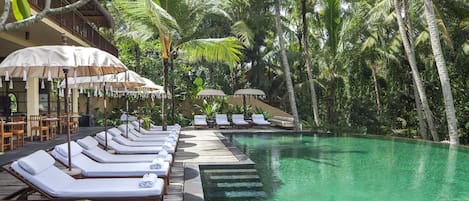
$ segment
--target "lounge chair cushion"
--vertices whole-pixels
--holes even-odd
[[[103,131],[96,134],[96,136],[104,142],[105,142],[105,132]],[[107,139],[109,145],[110,141],[111,143],[112,141],[113,136],[109,134],[107,134]]]
[[[98,143],[96,140],[89,136],[86,137],[78,140],[77,139],[77,143],[84,148],[84,149],[89,150],[93,149],[97,147]]]
[[[168,153],[166,151],[162,151],[157,154],[135,154],[131,155],[121,154],[112,154],[99,147],[95,146],[95,148],[89,149],[84,149],[83,153],[96,161],[103,163],[126,163],[147,162],[151,162],[156,158],[162,158],[167,162],[172,162],[172,156],[173,155],[169,154],[163,155],[165,154],[161,152],[165,152]],[[94,139],[88,136],[84,138],[90,138],[95,141]],[[83,140],[78,140],[79,143]]]
[[[80,169],[82,174],[87,177],[125,177],[142,176],[146,173],[154,173],[160,176],[167,176],[169,172],[170,167],[168,162],[164,162],[162,167],[158,169],[150,169],[151,162],[149,163],[99,163],[90,158],[83,154],[80,154],[73,157],[71,161],[73,167]],[[64,164],[68,164],[68,157],[64,156],[60,154],[54,149],[51,154],[57,160]]]
[[[118,128],[112,128],[107,130],[109,134],[110,134],[115,137],[120,136],[121,136],[122,133],[121,132]]]
[[[43,150],[39,150],[28,156],[22,158],[18,160],[18,162],[19,166],[25,170],[30,174],[32,175],[36,175],[42,172],[53,165],[55,161],[51,156],[44,151]]]
[[[88,198],[97,197],[108,198],[112,197],[114,198],[140,196],[156,196],[161,194],[163,189],[164,183],[163,179],[157,179],[156,184],[151,188],[142,188],[138,187],[138,183],[143,179],[139,178],[113,178],[105,179],[101,178],[97,179],[74,179],[53,165],[36,175],[32,175],[21,166],[19,165],[19,161],[12,163],[11,168],[17,173],[33,184],[33,185],[52,196],[62,198]],[[42,150],[37,152],[43,152],[43,156],[47,156],[52,160],[54,159]]]
[[[112,140],[110,135],[108,135],[108,144],[107,142],[108,147],[116,151],[116,153],[123,154],[155,154],[159,153],[159,152],[164,149],[160,146],[144,147],[133,147],[120,144]],[[104,146],[105,145],[104,136],[104,132],[102,132],[97,134],[95,138],[100,144]],[[174,153],[174,149],[170,150],[166,150],[170,153]]]
[[[232,116],[232,120],[233,124],[240,126],[247,126],[249,123],[244,120],[244,118],[243,114],[233,114]]]
[[[252,120],[255,125],[267,126],[270,125],[270,122],[266,121],[263,114],[252,114]]]
[[[194,118],[194,125],[197,126],[206,126],[208,125],[206,120],[207,116],[205,115],[195,115]]]
[[[78,155],[82,153],[83,149],[75,142],[71,141],[70,144],[70,153],[71,157],[77,156]],[[57,152],[58,153],[65,157],[68,157],[68,147],[67,143],[63,143],[65,144],[58,145],[54,148]]]

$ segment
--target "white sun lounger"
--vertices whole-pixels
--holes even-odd
[[[43,150],[39,150],[14,162],[10,165],[4,166],[5,170],[44,196],[49,200],[56,199],[87,200],[106,199],[110,200],[119,199],[132,199],[145,200],[143,199],[163,200],[164,181],[158,178],[152,187],[146,188],[138,187],[143,178],[95,178],[75,179],[65,173],[54,165],[55,161],[52,157]]]
[[[249,123],[244,120],[244,118],[243,114],[233,114],[232,116],[232,120],[233,124],[237,127],[248,127],[249,125]]]
[[[206,121],[207,116],[205,115],[194,115],[194,124],[193,122],[194,127],[208,127],[207,120]]]
[[[149,147],[133,147],[120,144],[112,140],[113,136],[109,134],[107,134],[107,138],[108,142],[107,144],[108,148],[109,148],[120,154],[156,154],[163,150],[164,150],[163,147],[159,146]],[[104,131],[101,132],[97,134],[96,134],[95,138],[100,144],[104,146],[106,145],[105,140],[105,136]],[[168,153],[174,153],[175,149],[173,147],[171,148],[165,149]]]
[[[157,158],[162,158],[166,162],[172,163],[173,157],[172,155],[167,153],[162,155],[163,151],[158,154],[135,154],[131,155],[119,154],[112,154],[104,150],[98,146],[98,142],[88,135],[87,137],[77,140],[77,142],[83,149],[84,154],[98,162],[103,163],[130,163],[147,162],[151,162]]]
[[[142,134],[153,135],[170,134],[171,132],[175,132],[179,133],[181,131],[178,129],[174,128],[174,130],[170,129],[166,130],[167,131],[159,130],[147,130],[140,126],[139,128],[139,123],[136,121],[134,121],[130,123],[132,124],[127,125],[130,127],[131,126],[137,131]]]
[[[110,128],[112,129],[108,129],[108,133],[111,133],[114,137],[118,136],[122,136],[129,139],[129,140],[134,141],[152,142],[155,141],[163,142],[167,141],[170,137],[174,139],[178,139],[175,137],[177,136],[176,134],[162,135],[146,135],[140,134],[136,135],[133,131],[128,132],[126,137],[125,129],[123,132],[121,129],[117,128]],[[141,136],[143,137],[138,137]]]
[[[182,127],[178,124],[173,124],[175,125],[169,125],[167,126],[167,130],[175,130],[179,132]],[[147,130],[152,131],[161,131],[163,130],[162,126],[158,126],[153,124],[150,124],[150,129]],[[144,120],[138,120],[141,122]],[[138,124],[138,121],[137,122]]]
[[[100,163],[93,160],[82,153],[83,149],[76,142],[72,141],[70,145],[71,147],[71,162],[72,167],[81,169],[81,174],[86,177],[139,177],[144,175],[148,173],[153,173],[161,177],[166,179],[169,175],[169,169],[170,167],[168,162],[161,162],[161,168],[155,169],[150,168],[151,163]],[[66,166],[68,163],[68,155],[67,142],[56,146],[50,153],[57,160]]]
[[[230,127],[231,125],[231,123],[229,122],[226,114],[216,114],[215,117],[215,121],[218,128],[223,127],[221,126],[226,127]]]
[[[134,141],[167,141],[165,140],[169,137],[171,137],[178,140],[179,136],[177,132],[171,132],[170,134],[154,135],[148,135],[139,133],[135,130],[134,130],[132,126],[130,127],[128,127],[128,131],[126,134],[126,125],[121,125],[117,127],[117,128],[123,136],[124,136]]]
[[[254,125],[263,126],[270,126],[270,122],[265,120],[265,119],[263,114],[252,114],[252,120]]]
[[[108,130],[108,134],[110,134],[114,137],[112,139],[117,142],[123,145],[134,147],[162,146],[166,149],[169,149],[173,147],[177,144],[176,140],[173,138],[167,137],[165,141],[132,141],[122,136],[120,131],[116,128],[113,128]]]

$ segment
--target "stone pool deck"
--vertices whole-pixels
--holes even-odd
[[[163,200],[168,201],[203,201],[203,191],[199,173],[199,164],[238,164],[253,163],[241,153],[240,154],[238,149],[225,142],[222,132],[277,132],[280,130],[274,129],[225,129],[221,130],[213,129],[205,129],[195,130],[190,128],[186,128],[181,131],[178,148],[175,154],[175,161],[170,178],[170,184],[168,188],[168,193]],[[11,193],[24,187],[24,184],[3,170],[0,174],[0,199]],[[45,149],[52,148],[56,143],[49,142],[40,145],[36,145],[37,149]],[[35,193],[29,197],[29,199],[40,200],[45,200],[39,194]],[[17,153],[16,159],[29,153]],[[74,138],[79,139],[84,135],[78,135]],[[35,148],[30,148],[28,152],[33,152]],[[1,154],[0,159],[6,159]]]

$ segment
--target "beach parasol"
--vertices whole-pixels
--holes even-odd
[[[152,100],[156,97],[156,98],[160,98],[165,96],[164,87],[160,85],[155,84],[154,82],[147,78],[142,77],[142,80],[143,78],[145,84],[141,86],[139,86],[127,88],[123,92],[122,90],[114,91],[118,94],[124,94],[125,96],[129,95],[133,95],[135,97],[141,97],[146,98],[147,96],[151,96]],[[127,124],[126,133],[128,130],[128,121],[129,107],[128,98],[126,98],[126,107],[127,113],[126,118]],[[140,126],[138,127],[139,131],[140,131]],[[140,125],[140,120],[139,122],[138,120],[139,124]]]
[[[95,76],[91,76],[72,78],[67,79],[70,87],[80,88],[80,92],[83,89],[94,89],[95,91],[103,89],[104,95],[103,94],[104,102],[104,116],[105,138],[105,149],[107,149],[107,110],[106,91],[113,91],[113,89],[126,88],[137,87],[145,85],[145,82],[142,77],[133,71],[129,70],[129,71],[124,72],[113,75]],[[61,84],[63,85],[66,80]]]
[[[90,47],[83,47],[60,45],[55,46],[40,46],[30,47],[18,50],[8,55],[0,65],[0,75],[5,75],[5,80],[9,80],[10,77],[22,77],[26,81],[28,77],[35,78],[33,77],[47,79],[52,82],[52,78],[68,78],[69,73],[73,73],[73,77],[80,76],[87,76],[111,74],[122,72],[127,70],[124,64],[114,56],[104,51]],[[71,171],[70,142],[70,128],[67,124],[68,158],[68,163],[69,171]],[[67,122],[70,121],[67,98],[65,98],[65,112],[67,117]],[[65,79],[65,96],[68,97],[68,79]]]
[[[221,90],[215,89],[204,89],[200,91],[199,91],[196,96],[200,98],[203,97],[222,97],[227,95]]]
[[[236,91],[235,91],[234,95],[237,96],[242,96],[243,108],[244,116],[246,119],[247,115],[246,100],[246,96],[250,97],[259,98],[265,98],[265,93],[261,90],[249,88],[245,88],[247,89],[240,89]]]

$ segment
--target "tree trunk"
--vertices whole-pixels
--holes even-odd
[[[380,114],[380,103],[379,88],[376,75],[376,65],[374,62],[372,65],[372,74],[374,85],[376,100],[378,115]]]
[[[327,109],[328,113],[328,123],[332,125],[337,125],[336,118],[336,104],[335,106],[336,100],[336,79],[338,78],[334,77],[330,80],[330,82],[328,97],[328,105]]]
[[[429,107],[425,91],[422,83],[420,79],[416,61],[415,57],[414,48],[411,44],[406,32],[403,20],[401,14],[401,8],[399,0],[394,0],[396,16],[400,33],[405,51],[408,58],[408,61],[411,67],[412,75],[414,81],[417,88],[424,112],[434,141],[439,141],[439,137],[434,124],[433,120],[433,116],[431,111]]]
[[[299,119],[294,92],[293,84],[291,78],[290,68],[288,63],[288,59],[285,50],[283,38],[283,31],[281,27],[280,16],[280,7],[279,0],[275,0],[275,10],[276,28],[279,41],[281,58],[283,64],[287,88],[292,114],[294,118],[295,130],[299,131],[301,128],[300,124]]]
[[[427,140],[427,129],[424,118],[424,114],[422,114],[422,108],[420,100],[419,95],[415,82],[415,80],[413,80],[413,88],[416,105],[417,114],[418,114],[419,129],[420,137],[421,135],[422,139]]]
[[[306,13],[306,0],[301,0],[302,6],[302,18],[303,26],[302,35],[304,50],[305,64],[309,83],[310,87],[313,115],[315,124],[319,127],[320,125],[319,121],[318,108],[318,103],[315,88],[313,76],[311,68],[311,60],[309,51],[308,36],[307,26]]]
[[[162,99],[162,130],[165,131],[167,130],[167,116],[166,114],[168,90],[168,71],[169,63],[167,58],[163,58],[163,69],[164,77],[163,75],[164,81],[164,90],[165,94]]]
[[[424,0],[425,13],[425,17],[428,25],[429,30],[432,49],[438,71],[439,76],[443,94],[446,114],[447,119],[449,136],[451,144],[459,144],[459,140],[457,130],[457,119],[455,113],[454,104],[452,95],[450,82],[446,65],[440,42],[439,33],[436,22],[435,17],[432,0]]]

